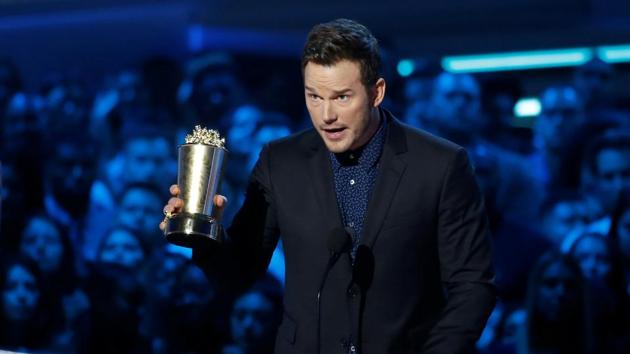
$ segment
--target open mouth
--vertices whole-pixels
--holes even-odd
[[[338,140],[342,138],[344,134],[344,132],[346,128],[344,127],[340,127],[342,128],[325,128],[323,129],[327,138],[331,140]]]
[[[346,128],[341,127],[339,128],[324,128],[324,132],[325,131],[329,133],[334,133],[339,132],[344,130]]]

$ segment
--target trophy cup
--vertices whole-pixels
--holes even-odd
[[[179,197],[185,202],[180,213],[166,215],[166,226],[164,232],[167,241],[176,245],[192,248],[198,243],[205,242],[209,239],[215,241],[222,242],[222,234],[219,223],[213,216],[214,198],[218,188],[222,171],[223,163],[226,152],[224,139],[220,137],[217,131],[196,126],[192,134],[188,134],[185,139],[185,144],[178,146],[178,176],[177,181],[180,191]]]

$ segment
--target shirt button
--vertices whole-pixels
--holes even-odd
[[[356,183],[354,179],[351,179],[350,181],[350,185],[354,185]]]

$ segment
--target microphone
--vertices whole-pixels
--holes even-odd
[[[370,287],[374,276],[374,268],[375,266],[374,255],[368,245],[362,244],[356,248],[352,270],[352,280],[347,290],[349,295],[353,297],[360,294],[360,300],[357,307],[351,307],[350,316],[350,321],[352,330],[351,345],[353,340],[358,344],[363,343],[363,333],[361,329],[363,326],[363,317],[365,302],[365,295]],[[358,352],[362,351],[355,345],[354,345]]]
[[[329,273],[332,268],[342,254],[349,251],[352,246],[352,240],[351,235],[353,230],[350,228],[336,227],[329,232],[327,239],[327,246],[330,252],[330,257],[324,272],[318,289],[316,301],[317,305],[317,353],[320,353],[321,329],[321,294],[325,285],[326,280]]]

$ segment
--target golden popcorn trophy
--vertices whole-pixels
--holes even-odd
[[[166,226],[164,232],[167,241],[173,244],[186,247],[191,247],[200,242],[204,242],[209,239],[222,242],[222,235],[219,222],[213,216],[214,200],[219,184],[226,151],[225,146],[225,139],[220,137],[217,131],[196,126],[192,134],[188,134],[185,139],[185,144],[178,146],[178,176],[177,181],[180,191],[179,197],[185,202],[180,213],[166,215]]]

